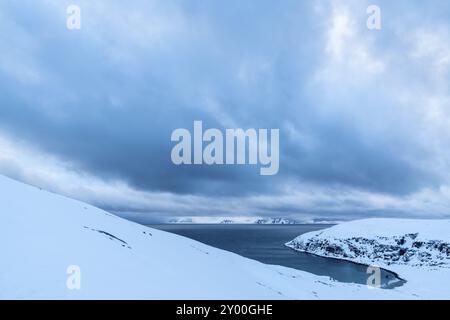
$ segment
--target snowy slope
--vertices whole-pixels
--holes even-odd
[[[417,220],[395,219],[365,219],[341,224],[327,229],[304,234],[286,244],[293,249],[322,256],[348,260],[369,265],[376,265],[395,272],[408,282],[401,288],[422,298],[450,298],[450,220]]]
[[[114,216],[89,205],[62,197],[0,176],[0,252],[1,256],[0,271],[0,299],[25,298],[91,299],[95,298],[110,299],[251,299],[260,299],[373,298],[377,299],[400,298],[412,298],[409,293],[391,290],[372,290],[364,286],[334,282],[328,278],[282,267],[270,266],[175,235],[145,227]],[[66,285],[68,266],[79,266],[81,273],[81,290],[69,290]]]

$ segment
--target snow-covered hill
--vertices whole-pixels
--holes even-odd
[[[328,229],[304,234],[286,244],[293,249],[322,256],[348,260],[369,265],[376,265],[395,272],[401,277],[407,281],[405,288],[421,297],[450,298],[450,220],[416,220],[394,219],[368,219],[340,224]]]
[[[410,293],[397,290],[371,290],[365,286],[335,282],[326,277],[320,277],[304,272],[282,267],[270,266],[172,234],[148,228],[117,217],[89,205],[47,192],[0,176],[0,289],[0,299],[20,298],[101,299],[299,299],[368,298],[383,299],[412,297]],[[66,273],[79,269],[80,273],[80,290],[70,290],[66,282],[74,275]]]

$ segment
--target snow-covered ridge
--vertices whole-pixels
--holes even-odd
[[[117,217],[92,206],[47,192],[0,176],[0,253],[1,257],[0,272],[0,299],[320,299],[364,298],[383,299],[395,298],[406,299],[412,298],[411,292],[399,290],[372,290],[362,285],[339,283],[327,278],[288,268],[266,265],[180,236],[149,228]],[[81,270],[79,290],[67,286],[68,270],[77,270]]]

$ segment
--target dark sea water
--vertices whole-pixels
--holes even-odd
[[[368,279],[367,266],[340,260],[320,257],[295,251],[285,246],[285,243],[304,233],[330,227],[329,225],[238,225],[234,224],[228,225],[224,224],[214,225],[190,224],[168,224],[164,225],[151,225],[150,227],[170,232],[193,239],[212,246],[232,252],[268,264],[279,265],[309,272],[318,275],[328,276],[342,282],[366,284]],[[395,274],[382,269],[381,276],[382,287],[391,288],[402,285],[403,281],[398,280]]]

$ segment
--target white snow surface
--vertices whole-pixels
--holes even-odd
[[[415,298],[411,293],[400,288],[393,290],[372,289],[363,285],[339,283],[328,278],[313,275],[309,273],[283,267],[266,265],[183,237],[149,228],[117,217],[92,206],[73,200],[0,176],[0,256],[0,299],[396,299]],[[70,290],[66,284],[68,277],[67,268],[74,265],[79,266],[81,273],[81,290]]]
[[[398,290],[411,293],[414,297],[424,299],[450,299],[450,220],[377,219],[365,219],[345,223],[326,229],[303,234],[286,244],[288,246],[296,250],[310,253],[325,257],[341,259],[363,264],[377,266],[397,273],[399,277],[408,282]]]

